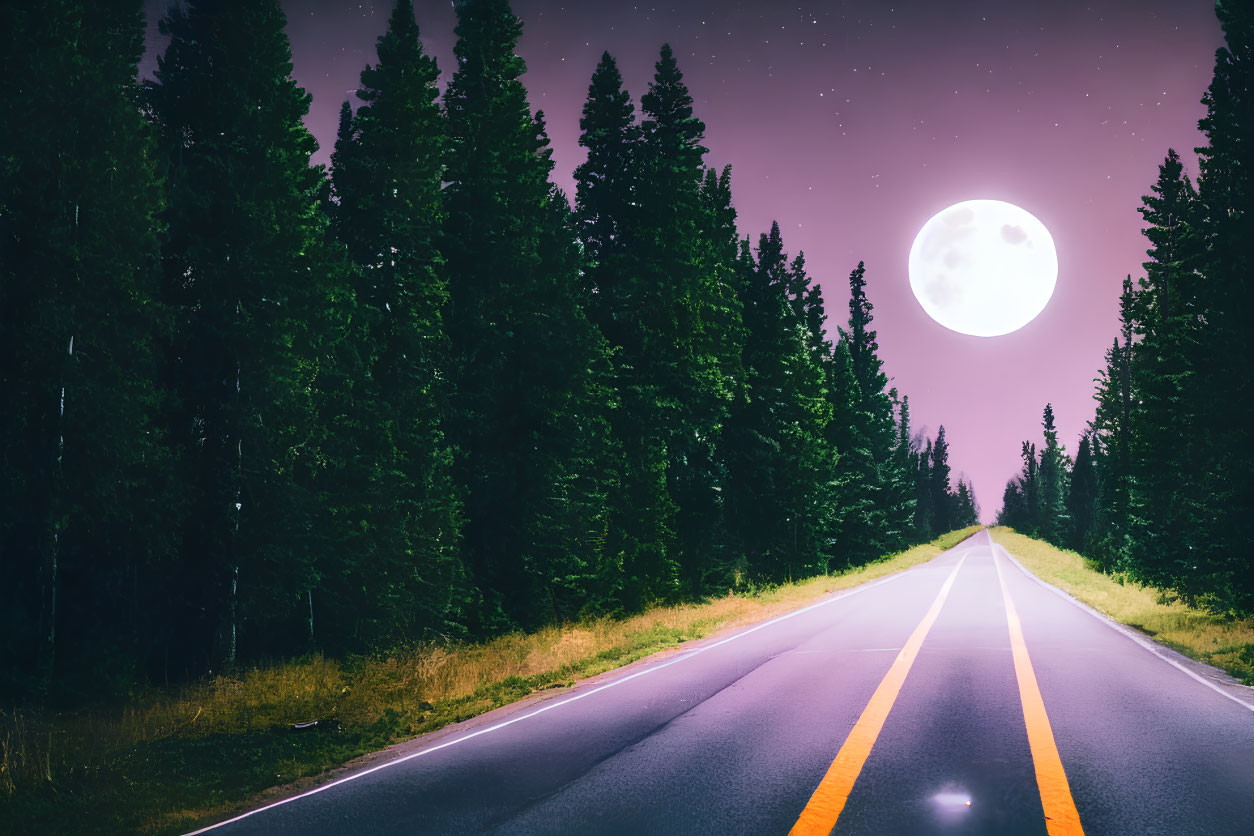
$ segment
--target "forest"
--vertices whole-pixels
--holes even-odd
[[[1043,416],[1043,446],[1022,442],[1023,472],[1006,485],[999,522],[1083,553],[1107,569],[1173,592],[1187,602],[1238,615],[1254,614],[1254,562],[1250,553],[1250,523],[1254,505],[1254,288],[1254,168],[1250,150],[1254,133],[1254,12],[1248,4],[1220,3],[1217,8],[1227,45],[1218,51],[1214,78],[1202,101],[1207,112],[1198,125],[1206,141],[1197,150],[1197,175],[1190,179],[1183,157],[1169,149],[1139,210],[1149,246],[1143,276],[1124,278],[1117,331],[1095,385],[1095,416],[1079,440],[1073,459],[1059,442],[1052,406],[1046,405]]]
[[[0,695],[13,701],[175,682],[263,659],[362,652],[416,641],[454,642],[809,576],[867,562],[977,520],[971,485],[952,478],[944,429],[925,439],[882,368],[864,265],[849,273],[849,312],[833,330],[803,255],[788,253],[777,224],[752,241],[737,230],[730,169],[707,163],[702,124],[673,52],[664,45],[638,107],[606,53],[589,81],[573,198],[555,188],[544,114],[531,109],[516,48],[523,26],[505,0],[458,0],[456,66],[447,78],[424,50],[410,0],[397,2],[354,97],[344,103],[330,170],[309,163],[318,144],[303,124],[311,99],[294,81],[284,15],[277,0],[188,0],[159,24],[168,41],[152,79],[137,78],[145,33],[139,0],[22,0],[0,11],[0,186],[0,595]],[[1190,225],[1165,227],[1149,282],[1130,299],[1092,437],[1094,523],[1082,535],[1120,559],[1133,559],[1158,529],[1126,538],[1124,520],[1159,502],[1196,524],[1176,482],[1153,496],[1128,488],[1167,457],[1197,465],[1200,452],[1161,448],[1161,440],[1197,415],[1167,413],[1128,438],[1128,355],[1134,393],[1186,370],[1199,396],[1234,364],[1250,380],[1236,308],[1215,329],[1231,352],[1223,371],[1199,363],[1214,341],[1164,369],[1147,360],[1155,340],[1195,346],[1200,299],[1221,297],[1190,278],[1204,262],[1244,295],[1235,271],[1249,245],[1202,249],[1220,221],[1229,242],[1254,240],[1201,209],[1237,185],[1217,138],[1199,197],[1168,168],[1149,217],[1187,211]],[[1233,425],[1221,436],[1190,436],[1210,454],[1251,455]]]

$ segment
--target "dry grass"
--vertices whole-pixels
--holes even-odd
[[[389,743],[460,721],[546,688],[568,685],[684,642],[786,613],[833,593],[926,562],[979,529],[972,527],[854,570],[697,603],[658,607],[625,619],[606,618],[502,636],[482,643],[451,646],[423,645],[342,661],[318,655],[195,682],[175,691],[156,691],[120,707],[41,717],[0,711],[0,800],[76,785],[83,798],[96,793],[104,778],[121,775],[128,794],[136,783],[122,773],[171,761],[186,774],[173,775],[145,801],[119,795],[148,809],[133,811],[128,827],[157,831],[176,830],[233,807],[262,788],[318,772]],[[228,781],[220,774],[247,757],[256,776],[252,784]],[[315,720],[340,732],[292,735],[290,725]]]
[[[1234,619],[1190,607],[1159,589],[1140,585],[1121,575],[1106,575],[1081,555],[1017,533],[1005,526],[989,530],[993,537],[1035,574],[1116,621],[1136,628],[1158,641],[1194,658],[1222,667],[1250,684],[1254,684],[1254,619]]]

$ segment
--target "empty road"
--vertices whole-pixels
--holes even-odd
[[[699,642],[548,697],[492,713],[409,744],[397,759],[221,825],[212,832],[225,834],[456,833],[774,833],[1205,834],[1254,834],[1254,690],[1224,683],[1205,668],[1131,636],[1031,576],[983,531],[923,566],[848,591],[785,617]]]

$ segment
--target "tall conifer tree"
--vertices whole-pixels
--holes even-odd
[[[1066,528],[1065,511],[1066,485],[1066,473],[1063,450],[1058,440],[1052,404],[1046,404],[1043,412],[1042,425],[1045,444],[1041,449],[1037,475],[1039,507],[1038,529],[1041,537],[1061,545]]]
[[[1203,307],[1207,322],[1204,374],[1199,390],[1201,417],[1194,435],[1206,445],[1200,452],[1202,475],[1196,489],[1197,500],[1211,516],[1195,539],[1209,551],[1200,558],[1213,566],[1218,593],[1229,605],[1254,612],[1254,562],[1248,558],[1248,518],[1254,506],[1254,436],[1248,419],[1254,410],[1254,291],[1250,277],[1254,269],[1254,107],[1254,12],[1249,3],[1226,0],[1215,5],[1226,43],[1217,52],[1213,79],[1203,99],[1207,115],[1198,123],[1207,140],[1199,150],[1201,222],[1209,249],[1202,269],[1206,278]]]
[[[778,224],[773,224],[769,234],[760,237],[756,263],[746,263],[742,306],[747,332],[743,361],[748,377],[745,396],[737,402],[728,434],[730,523],[751,574],[775,580],[800,577],[827,569],[826,545],[833,511],[833,473],[837,455],[824,436],[831,419],[831,405],[824,390],[824,372],[811,351],[810,338],[795,292],[808,281],[789,268]]]
[[[1090,436],[1087,432],[1080,439],[1070,481],[1070,487],[1067,500],[1068,515],[1070,519],[1069,545],[1072,549],[1086,553],[1092,553],[1092,546],[1098,514],[1098,483]]]
[[[316,579],[305,521],[312,510],[302,474],[317,465],[317,431],[311,387],[320,358],[326,355],[328,301],[340,277],[327,267],[323,252],[322,175],[308,163],[317,145],[302,123],[311,99],[291,78],[291,53],[278,0],[191,0],[160,23],[170,41],[147,92],[170,161],[168,231],[164,257],[166,296],[179,309],[170,375],[181,404],[173,434],[185,452],[185,480],[192,492],[192,510],[183,535],[185,566],[183,612],[202,615],[186,625],[182,637],[190,650],[214,640],[214,661],[232,665],[245,621],[254,627],[247,636],[259,652],[284,637],[280,625],[305,624],[306,596]]]
[[[523,26],[504,0],[466,0],[457,3],[457,69],[445,97],[452,145],[446,174],[448,222],[445,247],[451,302],[448,320],[454,355],[455,396],[451,432],[457,448],[457,475],[466,492],[464,550],[483,599],[476,624],[482,630],[575,616],[586,603],[595,578],[611,573],[601,562],[605,543],[604,477],[606,434],[604,414],[607,347],[581,307],[578,268],[564,197],[550,188],[551,154],[540,116],[532,114],[520,79],[526,66],[515,50]]]
[[[1105,354],[1106,368],[1100,371],[1097,379],[1095,416],[1090,426],[1091,450],[1098,475],[1100,512],[1096,522],[1092,546],[1096,558],[1110,569],[1126,559],[1131,480],[1132,390],[1132,355],[1134,292],[1132,281],[1129,275],[1124,279],[1120,302],[1120,333]]]
[[[613,381],[617,395],[610,419],[617,451],[614,483],[610,497],[611,517],[607,549],[624,574],[615,585],[615,595],[631,609],[649,598],[671,595],[678,571],[673,557],[676,509],[667,484],[667,434],[662,421],[660,380],[652,373],[654,360],[645,351],[659,352],[665,343],[649,332],[648,312],[656,302],[656,289],[648,286],[634,268],[632,258],[636,219],[635,189],[640,132],[634,118],[634,109],[613,58],[606,52],[594,72],[582,116],[580,144],[588,149],[588,159],[576,169],[576,220],[586,259],[584,274],[587,310],[612,347]]]
[[[931,447],[931,460],[929,470],[929,489],[934,531],[939,534],[958,527],[955,523],[955,510],[951,501],[950,481],[949,448],[943,424],[938,430],[936,437]]]
[[[444,436],[446,338],[441,317],[448,298],[439,241],[444,212],[441,191],[447,145],[443,115],[437,101],[438,66],[423,50],[411,0],[399,0],[377,45],[378,63],[364,68],[357,97],[363,104],[355,115],[344,109],[334,156],[332,215],[337,236],[346,246],[353,265],[355,303],[350,339],[339,350],[338,376],[324,374],[323,418],[332,429],[326,483],[326,603],[331,620],[368,646],[390,638],[411,637],[432,629],[446,636],[456,625],[462,582],[459,551],[459,506],[451,479],[451,452]]]
[[[698,584],[712,558],[722,524],[718,496],[718,441],[740,378],[740,309],[726,246],[711,241],[702,199],[704,123],[694,114],[692,99],[669,44],[663,45],[651,84],[642,99],[642,136],[636,177],[649,188],[638,191],[638,220],[633,237],[633,267],[658,307],[645,313],[646,331],[654,340],[648,347],[650,377],[658,382],[663,426],[666,432],[668,489],[676,507],[677,560],[690,589]]]
[[[1197,432],[1196,406],[1207,394],[1199,389],[1196,365],[1213,363],[1213,358],[1200,358],[1202,332],[1197,297],[1200,235],[1197,228],[1198,198],[1175,150],[1170,150],[1140,211],[1146,223],[1144,233],[1151,244],[1145,275],[1132,299],[1136,336],[1131,377],[1133,433],[1130,437],[1131,485],[1127,526],[1132,539],[1132,558],[1155,582],[1184,588],[1201,579],[1191,534],[1202,529],[1209,499],[1199,494],[1205,466],[1205,435]]]
[[[876,532],[869,544],[873,556],[898,550],[909,542],[914,513],[910,474],[900,469],[893,455],[897,432],[887,378],[882,369],[877,336],[872,327],[874,308],[866,293],[865,265],[861,261],[849,276],[850,295],[847,330],[842,330],[841,339],[847,346],[852,374],[857,383],[858,400],[855,420],[872,464],[869,469],[864,466],[870,506],[874,518],[868,521],[870,530]]]

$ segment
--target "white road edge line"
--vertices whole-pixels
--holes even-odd
[[[1254,713],[1254,704],[1247,703],[1164,653],[1163,648],[1150,640],[1139,635],[1130,628],[1117,622],[1058,588],[1038,577],[1027,569],[1003,546],[993,541],[990,533],[989,542],[998,549],[1029,578],[1039,584],[1134,642],[1158,658],[1172,666],[1219,694]]]
[[[709,650],[731,642],[774,624],[841,600],[899,578],[917,566],[873,581],[845,591],[819,602],[764,622],[735,635],[702,647],[678,657],[634,673],[561,701],[550,703],[533,711],[445,742],[386,762],[303,792],[191,832],[185,836],[198,836],[273,808],[293,802],[382,770],[497,730],[545,712],[568,704],[688,659]]]

